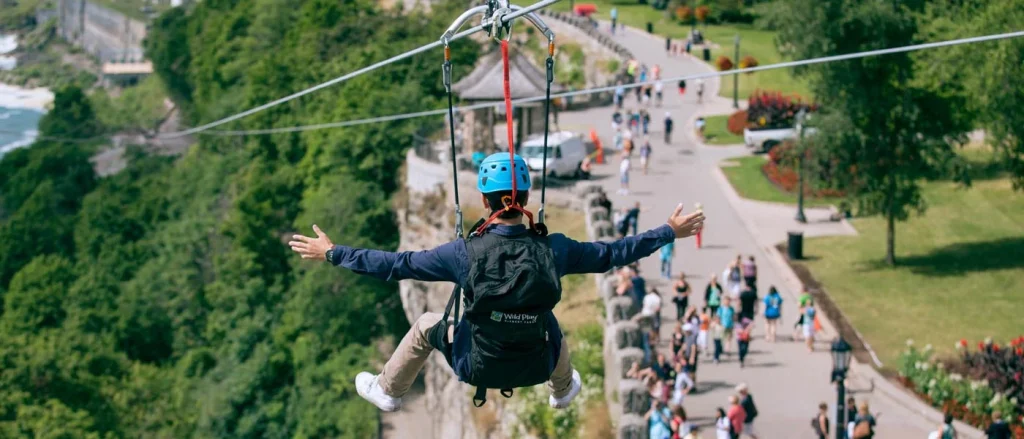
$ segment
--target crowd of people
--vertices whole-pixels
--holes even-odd
[[[670,298],[676,312],[672,314],[670,338],[665,348],[661,348],[664,296],[657,288],[651,288],[636,264],[619,268],[616,295],[630,298],[634,309],[638,310],[634,317],[641,327],[642,359],[632,364],[626,375],[643,383],[651,396],[652,404],[646,415],[651,439],[700,438],[699,427],[688,421],[684,402],[687,395],[699,389],[698,366],[703,361],[719,364],[729,358],[735,358],[741,368],[747,366],[755,320],[759,314],[765,321],[765,341],[775,343],[778,336],[778,323],[782,316],[783,297],[775,286],[770,286],[762,297],[758,292],[758,269],[755,257],[738,255],[719,273],[711,273],[701,295],[694,295],[700,290],[691,284],[685,273],[674,274],[672,268],[676,244],[670,244],[660,249],[660,276],[671,284]],[[747,385],[741,384],[729,398],[727,407],[720,408],[713,429],[716,438],[729,439],[744,437],[757,438],[754,422],[758,413]],[[819,324],[811,295],[805,290],[799,299],[800,310],[794,329],[794,340],[803,339],[812,351],[814,335]],[[638,201],[618,210],[611,210],[611,202],[601,203],[612,212],[617,235],[624,236],[638,233],[639,216],[645,211]]]

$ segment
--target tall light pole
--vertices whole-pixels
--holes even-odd
[[[798,200],[797,213],[795,219],[801,223],[806,223],[806,219],[804,211],[804,158],[805,154],[804,135],[804,123],[807,116],[805,109],[801,109],[796,116],[797,121],[796,126],[799,136],[799,146],[797,149],[799,155],[797,159],[798,167]]]
[[[852,357],[852,348],[840,336],[832,345],[831,350],[833,365],[833,369],[831,379],[837,386],[836,423],[836,439],[845,439],[844,417],[846,411],[845,404],[845,382],[846,376]]]
[[[696,29],[697,20],[696,15],[697,1],[693,0],[692,3],[691,16],[692,14],[691,27],[691,41],[693,37]],[[696,44],[696,42],[693,43]]]
[[[734,72],[733,76],[734,80],[734,84],[733,97],[734,99],[733,106],[734,110],[739,108],[738,103],[738,82],[739,74]],[[739,69],[740,45],[740,36],[738,33],[735,37],[735,58],[734,69]]]

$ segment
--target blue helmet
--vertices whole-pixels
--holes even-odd
[[[514,156],[515,173],[510,171],[509,153],[495,153],[484,159],[480,165],[478,175],[478,188],[481,193],[488,193],[512,190],[512,178],[518,178],[516,190],[525,191],[531,188],[531,180],[525,160],[519,155]]]

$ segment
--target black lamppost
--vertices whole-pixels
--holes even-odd
[[[735,65],[734,69],[739,69],[740,46],[740,37],[738,33],[735,37],[735,55],[734,62],[735,60]],[[733,74],[734,80],[734,88],[733,93],[734,101],[733,105],[734,109],[738,109],[738,80],[739,76],[738,72]]]
[[[833,366],[831,380],[837,385],[836,426],[836,439],[845,439],[844,417],[846,412],[845,403],[845,382],[846,376],[852,357],[852,347],[840,337],[831,345],[831,351]]]
[[[804,135],[804,123],[807,116],[805,109],[800,109],[796,116],[796,128],[798,132],[800,145],[797,149],[799,155],[797,159],[798,173],[798,200],[797,213],[795,219],[801,223],[806,223],[806,219],[804,211],[804,158],[805,154]]]

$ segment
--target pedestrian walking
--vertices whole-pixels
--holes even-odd
[[[742,383],[736,386],[736,390],[740,399],[740,406],[744,409],[745,415],[744,423],[742,433],[752,439],[758,439],[754,426],[754,421],[758,415],[758,411],[746,383]]]
[[[731,298],[726,295],[718,312],[718,314],[721,318],[722,325],[724,330],[723,336],[724,352],[728,352],[731,346],[734,335],[736,315],[735,309],[731,306]]]
[[[697,338],[698,345],[702,351],[706,352],[709,358],[711,355],[712,351],[708,349],[708,337],[711,324],[711,318],[707,307],[703,307],[698,317],[699,326],[698,335],[698,340]]]
[[[771,286],[764,300],[765,308],[764,314],[766,322],[766,340],[774,343],[776,339],[778,324],[781,317],[781,307],[783,300],[775,286]]]
[[[660,251],[661,273],[664,278],[668,280],[672,280],[671,271],[672,261],[674,254],[674,243],[671,242],[661,247]]]
[[[680,80],[678,83],[678,90],[681,97],[685,95],[686,88],[686,84],[687,85],[685,80]]]
[[[858,413],[855,419],[853,433],[850,437],[852,439],[873,439],[875,433],[874,428],[876,425],[876,416],[874,416],[870,413],[869,406],[866,402],[862,402],[858,410]]]
[[[640,114],[641,118],[642,133],[646,136],[649,132],[649,126],[651,121],[651,117],[649,113],[646,109],[642,109]],[[650,88],[645,89],[649,97]]]
[[[683,329],[686,339],[683,349],[683,355],[681,361],[683,365],[683,370],[690,378],[692,382],[691,389],[695,389],[698,381],[697,373],[699,357],[699,349],[697,344],[696,329],[693,324],[687,323],[683,325]]]
[[[613,7],[610,12],[611,26],[611,32],[614,36],[618,16],[618,12],[616,8]]]
[[[829,439],[830,433],[828,406],[824,401],[819,404],[819,412],[811,419],[811,426],[818,439]]]
[[[644,420],[648,422],[649,439],[671,439],[671,426],[670,421],[672,416],[668,407],[655,399],[652,398],[651,407],[644,416]]]
[[[620,181],[620,188],[618,193],[622,195],[629,195],[629,186],[630,160],[628,152],[624,151],[622,155],[621,155],[619,171]]]
[[[793,339],[798,340],[800,339],[805,321],[804,309],[812,299],[811,295],[808,291],[805,285],[802,292],[798,298],[799,316],[797,321],[794,325],[794,332]]]
[[[1003,418],[1001,411],[994,411],[992,414],[992,419],[993,421],[986,430],[987,438],[990,439],[1011,439],[1012,435],[1009,426]]]
[[[658,79],[654,84],[655,100],[655,106],[660,108],[662,104],[663,98],[663,84],[662,80]]]
[[[626,219],[628,223],[632,230],[632,235],[637,235],[638,225],[638,217],[640,213],[647,210],[641,210],[641,206],[639,201],[637,201],[633,208],[629,209],[626,214]]]
[[[674,439],[681,439],[690,434],[692,427],[690,423],[688,422],[685,410],[681,403],[675,403],[671,406],[673,415],[671,424],[673,436],[671,437]]]
[[[735,261],[729,264],[729,265],[723,273],[723,277],[726,279],[729,296],[734,299],[738,298],[741,291],[742,281],[742,275],[740,266],[741,264],[741,256],[738,255]]]
[[[666,36],[665,45],[666,43],[666,51],[668,56],[672,56],[672,41],[670,36]]]
[[[702,142],[705,141],[704,131],[705,131],[706,122],[705,118],[702,116],[696,119],[695,126],[699,138]]]
[[[642,171],[644,175],[648,175],[649,161],[652,150],[649,138],[650,137],[645,135],[642,145],[640,149],[640,156]],[[646,130],[646,123],[645,125],[644,125]]]
[[[814,348],[813,344],[814,342],[815,326],[816,308],[812,299],[804,308],[804,315],[803,334],[808,351],[813,352]]]
[[[665,115],[664,125],[665,141],[666,145],[671,143],[671,135],[673,128],[674,123],[672,118],[669,112],[666,112]]]
[[[716,416],[715,427],[716,435],[715,439],[733,439],[732,430],[732,425],[725,411],[719,406],[716,410]]]
[[[682,328],[683,326],[681,319],[677,319],[677,321],[671,337],[671,346],[674,360],[678,362],[680,357],[680,353],[685,343],[685,335]]]
[[[730,405],[727,413],[732,429],[732,439],[739,439],[740,435],[744,433],[744,422],[746,418],[746,414],[737,395],[730,395],[728,400]]]
[[[710,335],[713,341],[714,350],[713,355],[714,363],[718,365],[723,349],[724,328],[722,325],[721,316],[714,316],[710,325]]]
[[[853,439],[853,433],[855,424],[855,420],[857,416],[858,410],[856,401],[854,397],[848,397],[846,408],[847,412],[846,417],[847,424],[845,427],[847,431],[847,438]],[[843,427],[837,425],[837,428],[843,428]]]
[[[613,131],[618,135],[621,126],[623,121],[623,117],[620,111],[617,108],[612,115],[612,127]]]
[[[660,295],[656,288],[652,288],[642,299],[642,311],[636,316],[640,319],[650,320],[653,330],[660,333],[661,318],[660,320],[662,300]]]
[[[619,110],[623,109],[625,89],[622,83],[622,81],[618,81],[614,93],[615,97],[616,109]]]
[[[681,319],[684,317],[685,313],[689,307],[690,287],[687,281],[684,273],[680,273],[678,278],[675,282],[673,286],[676,293],[672,300],[676,307],[677,311],[677,319]]]
[[[712,273],[708,284],[705,289],[704,299],[707,306],[710,310],[710,314],[713,318],[717,314],[721,303],[721,299],[723,291],[721,286],[718,281],[716,274]]]
[[[703,98],[705,84],[703,79],[698,79],[697,82],[697,100],[698,104],[702,103],[702,96]]]
[[[697,249],[702,248],[702,237],[703,227],[696,232],[695,238],[695,244]],[[702,211],[702,204],[698,202],[695,206],[696,211]]]
[[[753,321],[756,313],[758,298],[756,291],[748,286],[744,286],[744,291],[739,295],[740,309],[740,314],[739,312],[740,319],[748,319]]]
[[[743,262],[742,267],[742,274],[745,282],[748,286],[756,291],[757,268],[754,256],[750,255],[747,260]]]
[[[943,421],[937,430],[932,433],[928,438],[941,439],[958,439],[958,434],[952,423],[953,423],[953,416],[948,412],[944,414]]]
[[[741,368],[745,368],[745,359],[749,351],[749,347],[751,342],[751,335],[753,324],[750,319],[742,318],[737,327],[736,331],[739,363]]]
[[[641,123],[641,117],[640,110],[632,110],[630,116],[630,127],[634,134],[639,134],[640,127]]]

